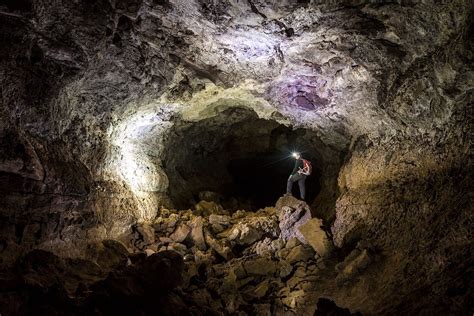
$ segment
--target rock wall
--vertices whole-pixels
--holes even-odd
[[[133,233],[133,224],[154,220],[160,206],[170,202],[174,172],[166,170],[167,143],[180,125],[205,123],[233,108],[246,108],[259,118],[289,129],[303,129],[314,138],[311,150],[325,165],[321,193],[312,204],[331,232],[336,250],[335,283],[328,285],[330,297],[339,305],[370,314],[437,313],[455,314],[465,309],[472,292],[468,282],[472,260],[472,207],[468,204],[472,195],[472,59],[472,1],[385,3],[294,1],[192,1],[170,0],[71,1],[26,0],[0,3],[0,173],[1,265],[8,265],[31,248],[43,248],[68,257],[86,257],[88,244]]]

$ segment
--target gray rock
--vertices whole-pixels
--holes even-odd
[[[279,226],[281,233],[281,238],[284,240],[289,240],[294,237],[298,238],[302,243],[308,243],[298,229],[300,226],[304,224],[311,219],[311,212],[309,207],[306,203],[288,195],[285,195],[279,199],[276,205],[279,221]]]

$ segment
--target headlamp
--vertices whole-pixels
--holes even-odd
[[[294,158],[297,158],[298,154],[297,152],[293,152],[292,155]]]

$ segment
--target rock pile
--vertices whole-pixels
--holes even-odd
[[[331,259],[332,243],[321,227],[321,220],[311,217],[310,209],[307,204],[290,196],[283,196],[274,207],[269,207],[253,212],[240,210],[231,214],[216,203],[202,201],[192,210],[181,211],[161,209],[153,222],[136,224],[121,241],[107,240],[89,246],[89,260],[62,259],[46,251],[36,251],[21,259],[14,273],[6,271],[5,275],[16,275],[15,279],[7,280],[5,290],[8,295],[0,295],[0,300],[7,308],[6,312],[23,313],[40,308],[47,314],[67,306],[68,313],[96,313],[109,314],[123,312],[147,315],[156,313],[158,303],[160,315],[229,315],[313,315],[321,294],[321,284],[330,278],[346,281],[369,264],[361,251],[354,253],[338,265],[338,272],[327,268],[326,262]],[[25,284],[31,290],[21,290]]]
[[[315,308],[315,301],[310,298],[314,291],[314,283],[321,277],[320,272],[324,267],[324,258],[329,256],[332,249],[332,243],[321,228],[321,220],[311,217],[311,211],[307,204],[287,195],[280,198],[275,207],[269,207],[253,212],[240,210],[231,214],[215,202],[201,201],[196,205],[195,210],[177,211],[161,209],[153,223],[137,225],[134,229],[134,233],[125,243],[136,251],[142,251],[150,255],[156,252],[171,251],[179,253],[185,261],[184,283],[181,288],[183,297],[198,310],[204,306],[213,311],[224,314],[244,312],[249,314],[270,315],[275,311],[296,310],[311,313]]]

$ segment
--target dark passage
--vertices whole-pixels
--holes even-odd
[[[238,196],[251,201],[254,207],[258,208],[273,205],[278,198],[286,191],[286,185],[288,177],[294,166],[294,159],[288,155],[288,151],[275,151],[259,154],[253,157],[236,160],[231,160],[228,165],[228,170],[232,178],[233,184],[233,192]],[[306,201],[313,201],[318,193],[320,188],[319,179],[320,173],[315,167],[312,175],[306,179]],[[293,196],[300,198],[298,186],[296,182],[293,188]],[[304,157],[311,161],[315,161],[316,157]]]
[[[199,201],[199,193],[205,191],[216,192],[220,203],[232,210],[243,208],[252,210],[274,205],[275,201],[286,191],[286,183],[295,161],[291,156],[292,151],[297,150],[303,153],[304,157],[313,163],[313,174],[306,179],[306,200],[312,203],[321,190],[322,176],[325,165],[324,155],[327,151],[313,132],[302,129],[295,130],[272,121],[261,119],[251,110],[239,108],[231,108],[211,118],[196,122],[177,121],[166,145],[164,168],[169,180],[169,194],[176,208],[188,208]],[[294,195],[299,198],[299,188],[294,185]]]

